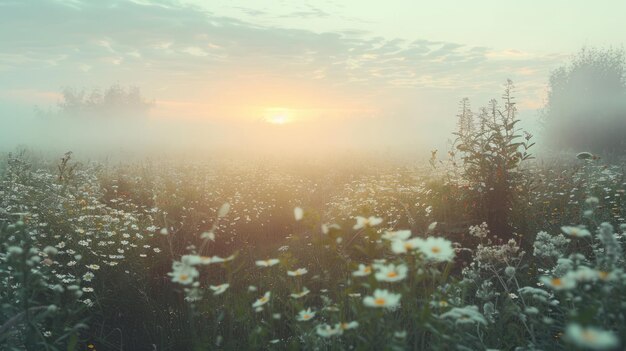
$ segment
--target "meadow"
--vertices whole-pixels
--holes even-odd
[[[0,344],[4,350],[301,350],[394,350],[417,349],[460,350],[523,350],[620,349],[626,340],[626,275],[624,271],[625,193],[624,166],[584,154],[543,161],[530,160],[518,168],[523,180],[516,183],[509,213],[510,233],[495,232],[480,216],[478,199],[485,199],[491,189],[476,188],[444,161],[432,160],[431,165],[354,158],[340,162],[203,160],[148,160],[116,164],[74,160],[80,157],[69,153],[58,160],[20,149],[4,157],[0,187]]]
[[[214,350],[399,351],[403,350],[506,351],[626,350],[626,61],[624,19],[626,1],[462,1],[108,0],[0,0],[0,351],[197,351]]]

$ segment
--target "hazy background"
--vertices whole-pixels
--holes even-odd
[[[592,6],[586,1],[465,2],[447,1],[419,3],[412,1],[371,2],[351,1],[294,2],[290,1],[61,1],[57,0],[19,1],[0,0],[0,151],[12,150],[17,145],[27,145],[52,152],[68,151],[126,155],[145,151],[224,150],[278,154],[348,152],[411,153],[426,155],[432,148],[444,149],[456,122],[457,102],[467,96],[476,108],[501,95],[502,85],[508,77],[516,83],[518,107],[526,128],[538,130],[538,110],[546,103],[548,82],[551,72],[566,62],[584,45],[623,47],[626,37],[619,13],[626,13],[626,1],[604,1],[601,6]],[[120,110],[89,116],[65,116],[59,106],[64,88],[89,94],[96,88],[101,92],[117,84],[125,90],[136,86],[150,107],[137,113]],[[287,124],[270,123],[277,118],[286,118]]]

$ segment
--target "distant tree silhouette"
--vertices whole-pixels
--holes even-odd
[[[563,66],[552,72],[549,84],[548,100],[543,112],[547,142],[550,146],[578,151],[588,151],[608,155],[626,155],[626,95],[625,56],[623,50],[611,49],[603,50],[592,48],[583,48],[573,59],[569,65]]]
[[[140,89],[136,87],[131,87],[125,88],[116,84],[103,91],[94,88],[89,94],[84,90],[77,90],[70,88],[64,88],[62,92],[62,100],[59,104],[59,113],[71,116],[100,116],[115,117],[120,116],[127,117],[146,116],[153,104],[142,96]]]

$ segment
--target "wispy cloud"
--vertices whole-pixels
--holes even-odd
[[[518,80],[528,90],[523,93],[532,98],[539,96],[548,73],[563,57],[556,55],[542,55],[511,50],[498,51],[455,43],[432,41],[421,39],[410,42],[392,38],[384,38],[360,31],[322,32],[257,24],[233,18],[223,17],[199,8],[170,2],[126,1],[75,1],[70,2],[50,1],[17,1],[0,3],[0,72],[3,76],[0,86],[2,90],[31,88],[57,90],[59,86],[93,83],[98,86],[114,80],[124,83],[151,86],[157,91],[166,82],[170,90],[183,89],[186,84],[193,90],[203,83],[210,85],[229,79],[257,79],[261,77],[277,77],[315,82],[362,95],[387,89],[489,89],[491,94],[508,77]],[[288,15],[295,17],[324,17],[330,15],[319,8],[310,7]],[[261,10],[243,9],[252,15],[265,15]]]

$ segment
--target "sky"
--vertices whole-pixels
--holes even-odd
[[[359,146],[426,148],[441,141],[452,132],[458,101],[467,96],[476,108],[501,95],[503,83],[509,78],[514,81],[520,114],[532,125],[545,101],[550,71],[562,65],[584,46],[623,47],[626,37],[620,14],[626,13],[625,1],[604,1],[593,5],[587,1],[406,1],[290,1],[196,0],[164,1],[0,0],[0,130],[4,130],[4,145],[35,142],[52,133],[49,125],[38,120],[33,126],[26,121],[35,106],[45,110],[57,108],[62,88],[103,89],[114,84],[139,87],[144,96],[155,103],[146,126],[157,126],[150,132],[167,139],[167,132],[176,130],[180,141],[194,135],[194,144],[208,140],[233,145],[274,144],[278,149],[293,144]],[[54,142],[61,143],[68,138],[61,136]],[[109,128],[125,128],[117,123]]]

